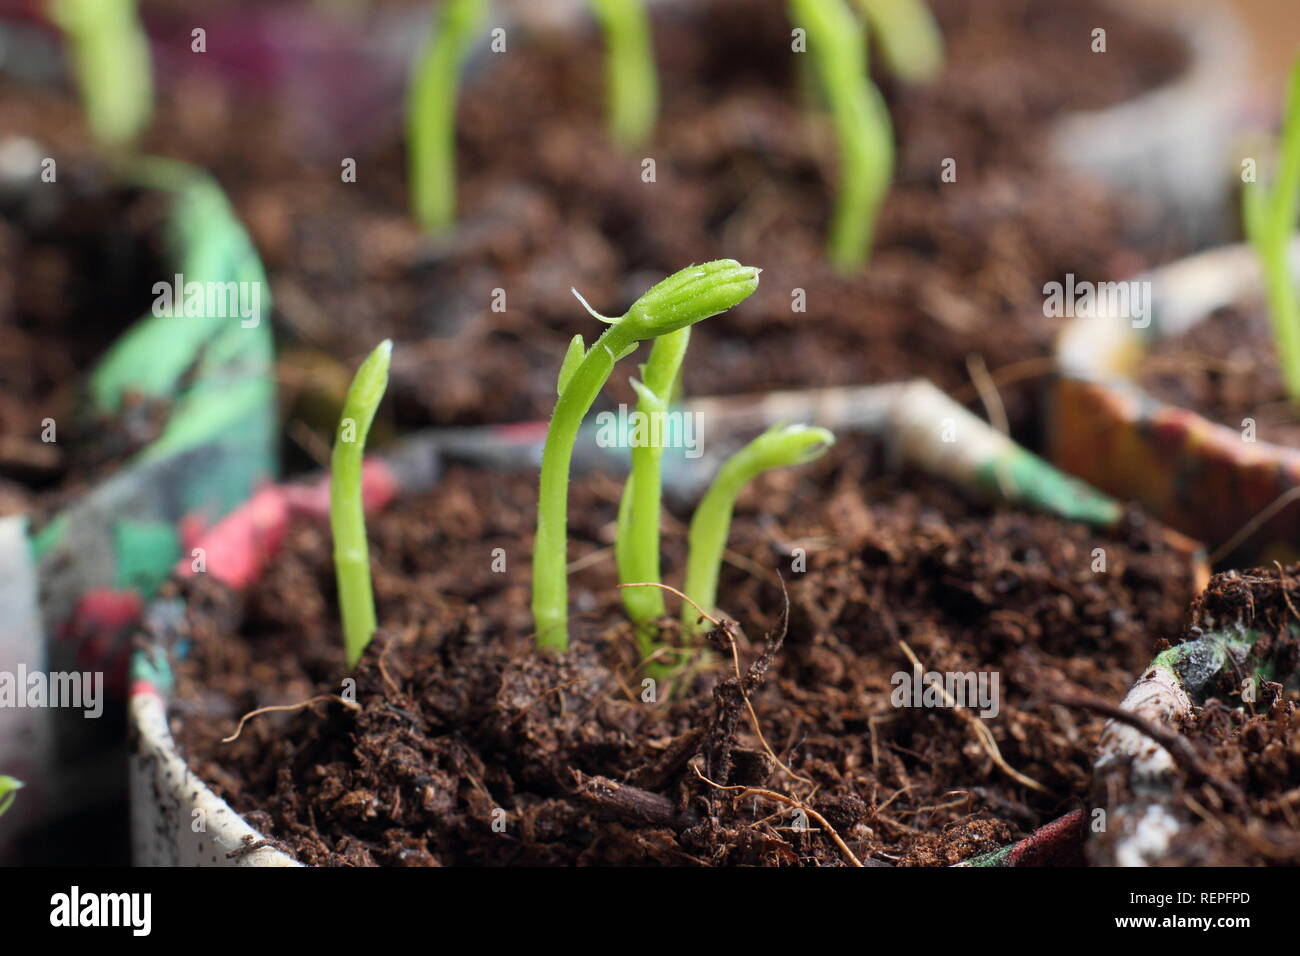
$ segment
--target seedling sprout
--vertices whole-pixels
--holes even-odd
[[[633,352],[640,342],[677,332],[739,304],[756,290],[760,271],[731,260],[720,260],[682,269],[651,288],[621,317],[609,318],[596,313],[578,296],[592,316],[610,325],[588,350],[580,336],[575,336],[562,363],[557,384],[558,397],[544,445],[540,482],[537,529],[534,543],[532,608],[538,647],[562,651],[567,648],[567,494],[572,453],[581,423],[612,372],[615,363]]]
[[[616,558],[621,583],[658,582],[660,578],[661,463],[663,450],[662,443],[652,441],[633,446],[631,454],[631,469],[620,504],[616,542]],[[689,341],[690,329],[685,328],[655,339],[648,362],[641,366],[642,380],[630,380],[639,397],[637,412],[650,420],[667,412]],[[653,630],[648,624],[666,614],[662,591],[656,588],[624,588],[621,593],[630,618],[636,626],[643,655],[648,657],[653,643]]]
[[[1291,69],[1284,116],[1279,169],[1271,187],[1261,182],[1243,184],[1243,219],[1246,236],[1257,254],[1264,277],[1266,293],[1273,324],[1278,359],[1288,394],[1293,401],[1300,401],[1300,300],[1289,267],[1289,250],[1300,205],[1300,57]]]
[[[839,184],[829,241],[829,253],[833,266],[847,273],[863,266],[869,257],[875,221],[892,176],[894,147],[892,129],[887,106],[869,76],[865,47],[857,20],[843,0],[790,0],[791,20],[806,31],[810,55],[831,110],[840,155]]]
[[[137,139],[149,121],[152,111],[153,90],[149,44],[137,13],[136,0],[49,0],[50,17],[62,30],[67,40],[79,92],[91,131],[101,145],[114,149],[128,149]]]
[[[925,0],[857,0],[881,56],[891,73],[907,84],[926,84],[934,81],[942,71],[944,63],[943,36]]]
[[[384,340],[362,363],[348,390],[331,458],[330,521],[334,545],[334,562],[348,668],[354,667],[371,639],[377,626],[369,563],[369,553],[364,512],[362,472],[365,443],[377,409],[386,391],[392,348],[391,340]]]
[[[689,546],[684,591],[691,600],[709,612],[715,608],[719,573],[737,496],[748,483],[761,473],[775,468],[802,464],[817,459],[834,444],[834,437],[827,429],[802,425],[776,425],[757,437],[725,462],[693,515],[689,531]],[[697,611],[688,604],[682,608],[682,621],[688,633],[696,633],[703,628]]]
[[[643,0],[590,0],[591,6],[604,31],[606,46],[606,87],[608,123],[612,137],[621,147],[630,148],[638,146],[647,140],[654,126],[658,107],[658,86],[651,29]]]
[[[474,37],[486,16],[488,0],[445,0],[435,14],[431,35],[416,65],[407,102],[408,163],[413,212],[420,225],[431,232],[440,233],[450,230],[454,222],[456,198],[455,143],[455,119],[460,73],[471,48]]]
[[[16,798],[16,792],[24,786],[22,782],[10,776],[0,774],[0,816],[4,815],[12,806]]]

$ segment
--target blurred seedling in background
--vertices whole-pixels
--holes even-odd
[[[841,272],[851,272],[863,266],[869,258],[877,218],[893,173],[894,151],[892,124],[884,99],[871,80],[861,25],[844,0],[789,0],[790,17],[795,26],[804,29],[815,74],[829,106],[839,151],[838,185],[827,250],[833,266]]]
[[[1289,253],[1300,205],[1300,60],[1298,56],[1291,70],[1285,104],[1277,173],[1271,186],[1260,182],[1243,182],[1243,225],[1248,240],[1257,254],[1264,278],[1266,294],[1273,325],[1278,360],[1288,394],[1293,401],[1300,401],[1300,299],[1290,270]]]
[[[408,174],[413,214],[423,228],[435,234],[446,233],[454,226],[456,207],[456,108],[462,70],[487,13],[488,0],[444,0],[435,11],[430,37],[415,66],[407,101],[407,128]]]
[[[648,139],[654,127],[658,106],[658,86],[652,32],[644,0],[588,0],[604,32],[606,48],[606,89],[608,124],[611,136],[620,147],[626,149],[637,147]]]
[[[944,51],[943,36],[925,0],[857,0],[857,4],[867,22],[868,30],[885,65],[892,74],[907,84],[922,85],[935,81],[944,68]]]
[[[349,670],[355,666],[375,632],[377,624],[370,569],[363,494],[363,462],[366,440],[377,409],[387,388],[392,346],[391,340],[384,340],[362,363],[348,390],[331,458],[330,503],[330,522],[333,540],[333,554],[347,663]]]
[[[50,17],[63,33],[87,121],[96,140],[110,150],[128,151],[133,147],[150,120],[153,108],[152,68],[148,39],[138,16],[136,0],[48,0]]]

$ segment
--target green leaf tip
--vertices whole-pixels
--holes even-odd
[[[655,338],[687,327],[731,309],[752,295],[758,287],[761,269],[742,265],[731,258],[687,267],[661,281],[638,299],[621,321],[627,324],[632,334],[639,339]]]

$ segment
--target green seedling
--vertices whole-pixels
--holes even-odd
[[[148,39],[138,17],[136,0],[49,0],[50,17],[65,34],[82,103],[91,131],[99,143],[112,149],[129,149],[149,122],[153,106],[153,89]]]
[[[1273,324],[1277,355],[1287,391],[1292,401],[1300,402],[1300,301],[1289,269],[1289,251],[1300,204],[1300,58],[1296,59],[1290,75],[1284,116],[1279,168],[1273,184],[1268,186],[1261,182],[1243,183],[1243,219],[1245,233],[1259,260],[1264,277],[1267,298]]]
[[[455,118],[460,76],[474,38],[487,14],[488,0],[444,0],[434,17],[431,36],[416,65],[408,98],[407,109],[408,165],[413,212],[418,223],[429,232],[445,233],[454,225],[456,198],[455,146]]]
[[[374,634],[377,625],[369,562],[369,554],[364,511],[362,472],[366,440],[377,409],[386,391],[392,348],[391,340],[385,340],[362,363],[348,390],[331,458],[330,521],[334,547],[334,562],[348,668],[354,667]]]
[[[588,0],[604,31],[606,46],[606,87],[608,122],[611,135],[620,148],[634,148],[647,140],[655,124],[658,106],[658,85],[651,28],[643,0]]]
[[[581,336],[574,336],[560,368],[557,385],[558,398],[544,444],[540,481],[538,517],[533,560],[532,605],[538,647],[561,651],[567,649],[567,495],[572,452],[582,421],[611,375],[616,362],[634,352],[639,343],[677,332],[729,309],[748,298],[758,286],[759,270],[728,259],[685,268],[652,287],[620,318],[608,318],[593,311],[575,290],[582,304],[592,316],[609,326],[588,350]]]
[[[661,442],[646,442],[632,447],[630,473],[620,504],[615,550],[620,581],[624,583],[660,582],[661,467],[663,450]],[[689,341],[690,327],[656,338],[647,362],[641,366],[641,380],[632,379],[631,383],[638,396],[637,412],[648,422],[667,414]],[[623,604],[636,627],[643,657],[653,651],[654,631],[650,624],[665,614],[663,592],[656,588],[623,588]]]
[[[905,83],[918,85],[933,82],[942,71],[944,63],[943,36],[925,0],[857,0],[881,56],[890,72]]]
[[[705,496],[697,507],[690,524],[688,559],[685,580],[685,594],[701,608],[711,613],[715,607],[719,574],[737,496],[748,483],[761,473],[776,468],[797,465],[812,461],[824,454],[834,442],[834,436],[826,429],[801,425],[777,425],[764,432],[726,461]],[[698,612],[688,604],[682,609],[682,622],[688,634],[707,630],[707,622],[701,622]]]
[[[0,816],[4,815],[12,806],[16,798],[16,792],[24,786],[22,782],[10,776],[0,775]]]
[[[809,53],[830,108],[839,150],[839,185],[829,238],[829,257],[839,271],[849,272],[860,268],[869,258],[875,222],[892,176],[894,160],[893,134],[887,106],[869,76],[865,46],[857,19],[843,0],[790,0],[791,21],[806,31]]]

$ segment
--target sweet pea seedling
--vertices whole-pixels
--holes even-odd
[[[894,161],[892,128],[886,104],[869,77],[865,48],[857,20],[843,0],[790,0],[791,21],[806,30],[809,52],[831,110],[840,156],[839,182],[829,241],[829,253],[833,266],[846,273],[862,266],[869,257],[875,221],[891,179]]]
[[[348,668],[354,667],[371,639],[377,626],[369,562],[369,554],[364,511],[362,471],[365,443],[377,409],[386,391],[392,348],[391,340],[385,340],[361,364],[347,392],[331,459],[330,514],[338,595]]]
[[[16,791],[25,786],[22,782],[10,776],[0,775],[0,816],[4,815],[12,806],[16,797]]]
[[[888,69],[904,83],[922,84],[934,81],[942,71],[944,63],[943,36],[925,0],[857,0],[877,47]]]
[[[149,121],[152,111],[153,90],[148,39],[139,20],[135,0],[49,0],[50,17],[63,32],[67,41],[82,103],[92,133],[102,145],[115,149],[128,148],[134,143]]]
[[[546,435],[541,468],[537,528],[534,542],[532,600],[537,646],[560,651],[567,649],[567,494],[572,453],[581,423],[610,376],[616,362],[632,353],[640,342],[674,333],[737,305],[754,292],[759,282],[759,270],[728,259],[685,268],[652,287],[619,319],[598,315],[578,296],[591,315],[610,326],[588,350],[580,336],[575,336],[561,365],[557,386],[558,398]]]
[[[620,504],[615,551],[620,581],[624,583],[660,582],[660,540],[662,443],[652,441],[632,447],[630,473]],[[641,380],[632,379],[632,384],[638,395],[637,412],[650,420],[667,413],[689,341],[690,329],[686,328],[655,339],[648,361],[641,367]],[[653,648],[654,634],[649,624],[666,613],[662,591],[656,588],[626,588],[621,591],[624,604],[636,628],[643,656],[649,656]]]
[[[1273,324],[1277,355],[1288,394],[1293,401],[1300,401],[1300,303],[1289,267],[1289,250],[1300,205],[1300,58],[1296,59],[1290,74],[1280,152],[1280,164],[1273,186],[1248,182],[1243,184],[1243,217],[1245,233],[1259,260],[1264,277],[1267,297]]]
[[[823,455],[834,442],[834,437],[827,429],[802,425],[777,425],[767,430],[727,460],[694,513],[689,530],[689,548],[684,591],[691,600],[710,613],[715,607],[719,574],[737,496],[747,483],[763,472],[775,468],[807,463]],[[698,613],[688,604],[682,608],[682,621],[688,633],[696,633],[705,628],[698,622]]]
[[[658,86],[651,29],[643,0],[588,0],[604,31],[606,46],[606,87],[608,123],[612,137],[622,148],[633,148],[647,140],[654,126],[658,105]]]
[[[407,104],[408,171],[414,216],[423,228],[436,233],[447,232],[454,224],[456,191],[455,152],[455,119],[460,73],[471,48],[474,37],[486,16],[488,0],[444,0],[434,17],[431,36],[415,67]]]

